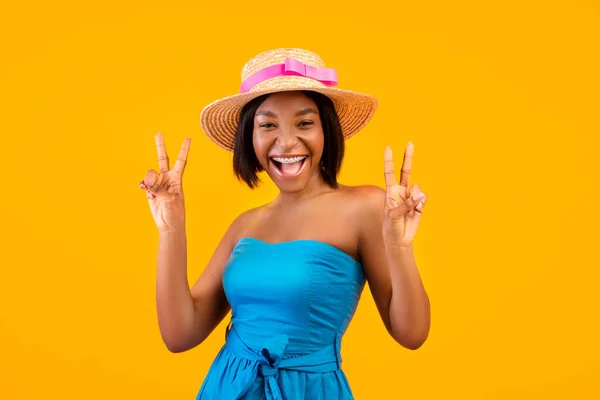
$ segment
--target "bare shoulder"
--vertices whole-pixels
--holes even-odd
[[[363,215],[370,215],[374,212],[380,213],[382,211],[385,201],[386,190],[382,188],[374,185],[359,185],[355,186],[343,186],[343,190],[345,198],[344,199],[353,205],[356,211]]]
[[[222,269],[227,259],[240,239],[245,235],[247,228],[255,218],[264,205],[243,211],[234,218],[226,229],[219,242],[213,254],[213,256],[209,266],[215,265],[218,269]]]
[[[231,239],[233,244],[237,243],[237,241],[246,235],[248,228],[252,226],[257,220],[261,213],[267,205],[256,206],[258,207],[251,208],[240,213],[232,222],[228,230],[228,234]]]
[[[377,244],[373,245],[372,238],[376,238],[381,230],[386,192],[385,190],[374,185],[360,185],[358,186],[344,186],[344,211],[346,215],[351,215],[354,222],[353,226],[355,241],[358,245],[356,251],[360,258],[364,260],[368,259],[368,254],[373,253],[372,249],[376,248]],[[369,262],[364,261],[367,267]]]

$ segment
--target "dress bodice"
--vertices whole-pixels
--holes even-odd
[[[346,253],[332,245],[317,240],[300,240],[272,243],[252,238],[242,238],[235,246],[225,266],[223,277],[224,290],[232,309],[232,319],[226,342],[217,356],[197,396],[198,400],[226,399],[255,400],[331,399],[352,399],[352,393],[341,367],[341,340],[355,312],[366,281],[362,265]]]
[[[271,244],[254,238],[242,238],[235,247],[225,268],[223,282],[226,295],[232,309],[232,323],[248,345],[258,347],[275,334],[286,334],[289,338],[288,353],[305,353],[314,351],[330,343],[338,334],[342,336],[355,312],[365,281],[361,264],[341,250],[327,243],[311,240],[298,240]]]

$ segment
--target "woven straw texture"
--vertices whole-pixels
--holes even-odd
[[[263,81],[252,88],[249,92],[230,96],[216,101],[206,106],[202,111],[200,117],[201,126],[204,132],[211,140],[224,149],[232,151],[234,147],[236,129],[241,109],[251,100],[263,94],[297,90],[310,90],[321,93],[329,97],[334,103],[340,122],[345,139],[352,137],[366,125],[375,113],[378,105],[377,99],[370,95],[337,88],[328,87],[319,81],[310,78],[299,76],[280,76]],[[272,65],[284,63],[286,58],[294,58],[306,64],[325,69],[325,64],[317,54],[301,49],[276,49],[260,53],[245,64],[242,70],[242,82],[248,77],[259,70]]]

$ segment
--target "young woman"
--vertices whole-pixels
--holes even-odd
[[[171,170],[162,134],[156,135],[160,171],[150,170],[139,186],[147,192],[150,208],[160,234],[157,283],[157,312],[162,337],[170,352],[184,352],[202,343],[231,310],[232,314],[225,341],[199,391],[197,399],[352,399],[352,392],[341,367],[340,344],[367,281],[387,332],[401,345],[411,350],[421,347],[430,329],[430,306],[414,258],[413,243],[427,197],[417,184],[409,186],[413,147],[409,141],[405,151],[399,185],[396,181],[391,149],[385,148],[384,167],[386,190],[371,185],[350,187],[336,182],[344,154],[344,141],[364,127],[378,107],[374,97],[337,88],[337,71],[327,68],[316,54],[300,49],[277,49],[258,54],[243,67],[241,93],[209,104],[201,113],[202,130],[219,146],[233,152],[233,168],[238,178],[253,188],[259,184],[258,174],[265,171],[281,193],[267,205],[245,211],[231,223],[198,281],[190,288],[187,281],[185,218],[182,178],[192,139],[186,138]]]

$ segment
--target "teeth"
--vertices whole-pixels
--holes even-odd
[[[295,163],[303,160],[308,156],[300,156],[298,157],[283,158],[279,157],[272,157],[273,160],[282,163]]]

